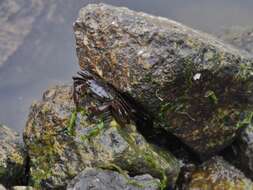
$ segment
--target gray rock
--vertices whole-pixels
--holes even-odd
[[[252,61],[247,54],[221,42],[212,36],[192,29],[174,21],[130,10],[126,8],[116,7],[103,4],[92,4],[82,8],[74,25],[77,52],[80,66],[85,69],[91,69],[95,71],[104,79],[120,90],[129,94],[144,106],[154,117],[154,122],[155,129],[164,129],[170,133],[172,133],[202,157],[206,157],[219,151],[231,143],[236,135],[238,129],[242,127],[244,122],[252,113],[252,94],[253,76]]]
[[[225,161],[220,157],[214,157],[200,166],[197,169],[191,173],[190,180],[185,186],[183,190],[204,190],[221,189],[228,190],[226,189],[233,190],[249,190],[253,189],[253,185],[252,181],[245,177],[245,175],[240,171]]]
[[[69,185],[68,184],[67,190],[79,190],[77,189],[87,190],[91,189],[96,190],[160,190],[160,180],[158,179],[154,179],[152,176],[148,175],[144,175],[140,176],[130,177],[126,174],[121,174],[117,172],[108,170],[104,170],[93,168],[87,168],[72,180]]]
[[[0,124],[0,182],[5,185],[8,186],[13,185],[17,185],[21,183],[25,180],[25,175],[26,155],[24,151],[23,146],[20,141],[20,137],[14,132],[12,130],[5,126]]]
[[[147,143],[145,139],[137,131],[134,123],[123,126],[117,123],[111,114],[105,118],[98,115],[93,117],[89,107],[94,105],[98,106],[104,104],[86,94],[82,95],[82,109],[77,109],[73,101],[71,87],[67,86],[57,86],[50,89],[44,93],[42,101],[36,102],[32,105],[24,134],[24,140],[27,147],[30,160],[30,184],[38,188],[64,188],[68,182],[70,180],[87,167],[96,167],[123,170],[127,170],[130,175],[148,174],[160,179],[163,185],[174,186],[176,180],[179,172],[179,164],[175,157],[169,153],[158,149]]]

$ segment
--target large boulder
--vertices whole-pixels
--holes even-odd
[[[79,189],[86,190],[90,190],[91,188],[94,190],[160,190],[160,180],[156,179],[149,175],[146,175],[131,177],[126,174],[119,173],[114,171],[98,169],[94,168],[87,168],[77,176],[71,181],[67,188],[67,190],[75,190]]]
[[[85,69],[91,69],[95,71],[104,79],[123,92],[128,93],[143,105],[155,118],[155,127],[162,128],[178,137],[182,141],[201,156],[205,157],[222,149],[232,142],[237,132],[245,123],[252,114],[252,76],[253,72],[252,63],[247,54],[221,42],[215,38],[206,34],[192,29],[174,21],[130,10],[126,8],[115,7],[103,4],[92,4],[82,8],[74,25],[77,54],[80,66]]]
[[[38,188],[59,189],[63,189],[70,180],[87,167],[94,167],[111,169],[126,170],[131,175],[149,174],[154,177],[159,178],[162,186],[174,186],[176,180],[179,172],[179,164],[175,157],[168,152],[165,152],[147,143],[145,139],[137,131],[134,123],[123,126],[117,123],[113,116],[107,113],[108,119],[92,113],[89,109],[90,106],[98,106],[104,103],[84,93],[81,100],[82,107],[77,110],[72,97],[72,91],[70,86],[57,86],[50,89],[44,93],[42,101],[36,102],[32,105],[24,134],[24,139],[30,159],[30,184]]]
[[[21,140],[19,135],[4,125],[0,125],[0,183],[4,184],[6,186],[17,185],[23,183],[25,179],[26,156],[22,143],[19,141]]]
[[[223,189],[224,190],[249,190],[253,189],[253,185],[252,181],[245,177],[243,173],[234,167],[229,164],[220,157],[215,157],[210,160],[204,163],[200,166],[194,171],[191,174],[189,178],[190,180],[184,185],[182,189],[185,190],[219,190]]]

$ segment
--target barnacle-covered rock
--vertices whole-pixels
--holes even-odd
[[[115,171],[105,170],[94,168],[87,168],[72,180],[68,185],[67,190],[75,190],[77,189],[88,190],[92,187],[93,190],[110,190],[114,189],[121,190],[160,190],[160,180],[156,179],[149,175],[143,175],[139,176],[131,177],[126,174],[123,173],[123,174]]]
[[[24,140],[27,147],[30,160],[30,184],[38,188],[64,188],[68,182],[70,180],[87,167],[94,167],[110,169],[127,170],[130,175],[149,174],[154,177],[160,179],[162,186],[173,186],[177,178],[179,170],[178,162],[173,155],[158,149],[147,143],[143,137],[137,132],[134,124],[129,124],[122,126],[116,122],[114,118],[109,112],[105,114],[107,116],[93,114],[88,107],[93,106],[98,106],[104,104],[95,98],[84,94],[80,100],[81,108],[77,110],[73,101],[71,87],[67,86],[57,86],[46,91],[43,96],[43,100],[32,105],[24,134]]]
[[[4,125],[0,125],[0,183],[4,184],[6,186],[17,185],[21,183],[25,180],[25,175],[26,156],[23,147],[22,143],[20,141],[20,137],[14,132],[10,129]]]
[[[232,190],[249,190],[253,189],[253,185],[252,181],[245,177],[243,173],[234,167],[230,165],[220,157],[215,157],[210,160],[206,162],[191,174],[191,180],[186,186],[185,190],[218,190],[222,189],[227,190],[227,189]]]
[[[222,149],[232,142],[238,130],[245,125],[252,115],[252,96],[253,76],[252,61],[246,52],[241,52],[209,35],[192,29],[174,21],[166,19],[132,11],[126,8],[115,7],[103,4],[92,4],[82,8],[74,26],[78,59],[81,67],[92,69],[97,72],[100,76],[120,90],[129,94],[142,104],[155,118],[155,126],[164,129],[172,133],[201,156],[205,157]]]

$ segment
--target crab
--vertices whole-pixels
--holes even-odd
[[[107,117],[111,114],[119,124],[123,125],[129,124],[133,121],[141,120],[143,121],[149,119],[148,115],[141,109],[136,104],[134,100],[129,96],[123,93],[118,90],[111,84],[106,82],[97,74],[91,70],[83,70],[78,72],[78,76],[73,77],[74,84],[73,85],[73,98],[75,103],[77,107],[82,106],[79,104],[81,97],[82,99],[82,94],[87,93],[92,97],[93,97],[103,103],[101,106],[93,106],[89,108],[91,115],[98,115],[103,114],[103,117]]]

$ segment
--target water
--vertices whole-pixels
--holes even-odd
[[[19,132],[23,131],[29,110],[29,107],[33,101],[41,99],[42,92],[50,86],[57,84],[67,83],[71,83],[71,76],[78,70],[77,61],[75,54],[75,42],[72,29],[72,24],[76,17],[80,8],[88,3],[103,2],[120,6],[126,6],[132,9],[170,18],[176,20],[194,28],[213,33],[217,32],[224,27],[229,27],[237,25],[246,27],[253,26],[253,0],[247,0],[240,1],[236,0],[143,0],[108,0],[102,1],[74,0],[72,1],[66,0],[57,1],[57,13],[56,18],[63,18],[65,22],[49,22],[47,19],[48,10],[51,6],[50,1],[45,9],[37,19],[31,34],[28,35],[19,50],[12,55],[4,66],[0,68],[0,121]]]

